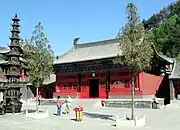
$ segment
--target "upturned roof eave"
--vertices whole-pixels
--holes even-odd
[[[158,53],[156,49],[154,44],[152,43],[151,43],[156,56],[162,60],[167,62],[171,64],[173,64],[175,59],[173,58],[166,57]]]

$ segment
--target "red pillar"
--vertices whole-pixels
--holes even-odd
[[[22,78],[24,78],[24,69],[22,69]]]
[[[3,71],[2,74],[2,80],[5,80],[4,73]]]

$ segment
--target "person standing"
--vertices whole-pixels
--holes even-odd
[[[4,100],[4,99],[3,96],[4,98],[3,92],[0,92],[0,102],[1,104]]]
[[[72,104],[72,99],[70,95],[68,95],[68,97],[66,101],[66,114],[69,114],[70,110],[71,102]]]
[[[62,103],[60,99],[60,96],[58,96],[57,99],[57,104],[56,102],[57,106],[57,116],[60,116],[61,114],[61,109]]]
[[[42,101],[40,101],[42,97],[40,94],[38,96],[37,94],[38,105],[40,105],[40,102]]]

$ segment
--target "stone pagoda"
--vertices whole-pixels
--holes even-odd
[[[22,87],[26,87],[26,81],[21,79],[23,78],[24,72],[27,68],[27,64],[23,50],[20,45],[20,39],[19,32],[20,34],[19,26],[20,28],[19,22],[20,20],[16,14],[14,18],[12,20],[12,27],[9,48],[8,52],[5,52],[3,53],[4,57],[4,62],[0,64],[1,69],[2,67],[3,75],[4,77],[2,81],[0,81],[0,97],[1,103],[0,112],[3,113],[14,113],[19,112],[21,111],[22,103],[20,102],[20,98],[22,94],[20,91],[20,90]]]

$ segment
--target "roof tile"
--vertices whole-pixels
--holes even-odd
[[[78,44],[74,46],[66,53],[60,56],[56,59],[55,58],[54,64],[59,64],[68,63],[77,62],[93,60],[98,59],[108,58],[117,56],[118,52],[118,46],[117,46],[119,43],[118,39],[111,39],[109,40],[101,41],[89,43],[82,44]]]

